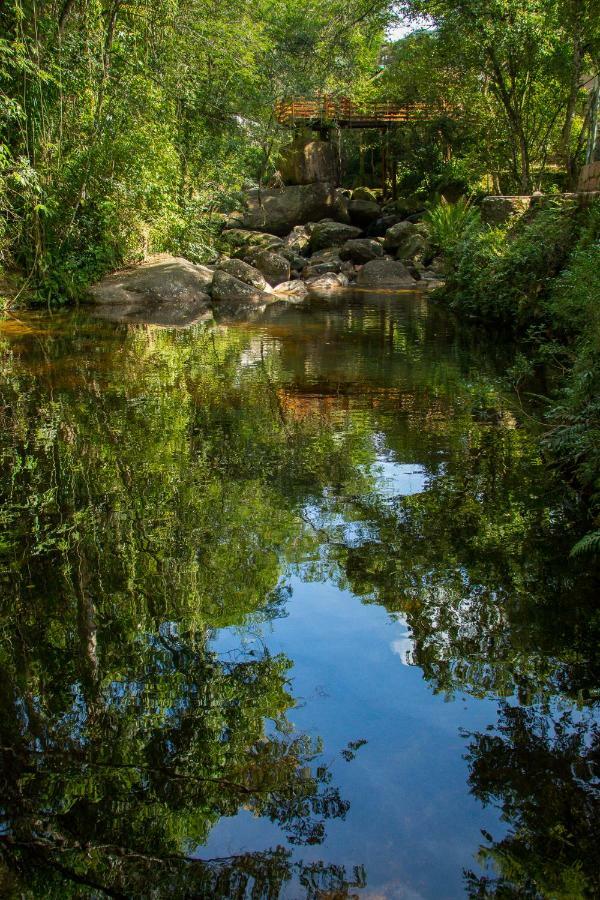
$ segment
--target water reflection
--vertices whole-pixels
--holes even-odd
[[[572,539],[570,497],[545,471],[534,432],[498,384],[504,351],[463,334],[423,298],[349,296],[267,311],[263,320],[177,332],[115,326],[72,314],[11,327],[0,344],[3,366],[0,393],[2,479],[0,640],[2,781],[1,886],[8,895],[57,896],[144,896],[149,884],[158,896],[286,897],[367,896],[593,896],[598,884],[591,851],[597,838],[597,617],[592,573],[576,571],[566,557]],[[488,836],[477,860],[478,831]]]

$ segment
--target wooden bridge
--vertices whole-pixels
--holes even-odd
[[[344,129],[384,129],[409,124],[427,123],[439,118],[440,112],[424,104],[414,103],[403,104],[392,102],[357,104],[345,97],[335,98],[329,95],[314,98],[298,97],[280,100],[276,103],[275,112],[278,123],[285,127],[293,128],[302,126],[318,130],[335,126]]]

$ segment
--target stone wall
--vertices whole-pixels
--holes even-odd
[[[596,161],[584,166],[581,171],[578,187],[579,192],[585,192],[600,191],[600,161]]]

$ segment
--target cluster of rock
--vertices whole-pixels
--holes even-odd
[[[361,187],[353,192],[333,189],[326,183],[290,186],[280,190],[254,191],[249,194],[246,210],[231,217],[222,236],[223,245],[229,256],[244,262],[260,272],[275,292],[297,296],[354,285],[376,289],[399,289],[415,287],[418,281],[436,281],[439,277],[427,239],[427,233],[420,221],[421,215],[400,204],[380,205],[370,190]],[[217,262],[217,271],[231,265],[230,260]]]
[[[370,190],[340,191],[322,182],[248,194],[245,210],[229,218],[222,236],[223,253],[209,266],[196,265],[184,259],[164,255],[154,257],[139,266],[113,274],[92,288],[92,295],[109,318],[167,325],[193,324],[216,315],[225,316],[276,301],[302,299],[307,295],[353,286],[372,289],[411,289],[420,281],[434,283],[438,276],[419,214],[397,205],[381,207]]]

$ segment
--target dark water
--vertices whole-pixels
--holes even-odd
[[[8,897],[429,898],[598,896],[598,635],[600,624],[591,576],[570,558],[570,497],[541,464],[538,426],[501,387],[508,356],[496,342],[468,335],[420,296],[351,296],[270,310],[253,322],[178,332],[98,323],[83,314],[2,322],[0,401],[3,506],[0,521],[0,751],[1,755],[0,894]]]

